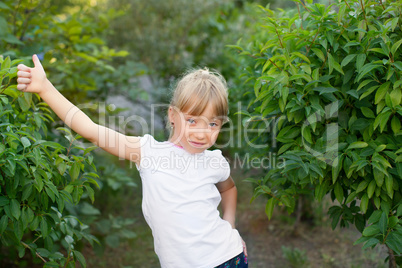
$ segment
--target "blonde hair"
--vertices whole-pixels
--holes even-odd
[[[226,81],[218,72],[211,72],[206,68],[204,69],[190,70],[180,79],[175,88],[170,104],[175,109],[196,116],[201,115],[208,105],[211,104],[216,114],[223,122],[227,122],[228,108],[228,93]]]

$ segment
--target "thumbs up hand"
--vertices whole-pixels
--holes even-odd
[[[17,74],[18,75],[17,84],[18,82],[17,89],[25,92],[40,93],[45,89],[45,84],[47,80],[45,72],[37,55],[33,55],[34,68],[30,68],[23,64],[20,64],[17,66],[19,70]]]

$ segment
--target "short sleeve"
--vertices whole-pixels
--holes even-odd
[[[222,155],[222,173],[223,175],[219,181],[220,182],[222,182],[228,179],[230,175],[230,167],[229,163],[226,158]]]
[[[218,150],[215,150],[211,151],[211,155],[210,164],[213,169],[218,169],[217,176],[216,180],[217,179],[216,183],[224,181],[228,179],[230,175],[230,167],[229,163],[225,157],[222,154],[221,150],[216,149]]]

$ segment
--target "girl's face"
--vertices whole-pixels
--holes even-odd
[[[173,143],[184,148],[188,152],[193,154],[200,153],[209,148],[215,143],[222,126],[222,119],[218,119],[211,104],[209,104],[201,115],[195,116],[180,111],[172,107],[169,108],[169,119],[174,125],[174,133],[170,140]]]

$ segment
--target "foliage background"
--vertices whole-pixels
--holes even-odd
[[[120,1],[96,0],[44,0],[20,1],[7,0],[0,2],[0,49],[3,59],[22,59],[26,65],[31,65],[30,57],[34,52],[39,54],[49,78],[58,89],[75,104],[90,107],[85,110],[96,122],[117,116],[122,109],[102,109],[109,95],[120,94],[134,103],[141,103],[150,99],[158,103],[165,103],[169,101],[171,85],[189,67],[208,67],[219,71],[228,79],[230,90],[232,124],[220,136],[218,143],[223,144],[235,136],[233,144],[222,149],[225,155],[233,159],[251,153],[258,156],[261,151],[245,144],[245,131],[252,132],[256,126],[247,121],[247,113],[234,114],[239,111],[247,111],[248,105],[253,99],[254,81],[244,78],[245,71],[255,77],[255,56],[239,57],[233,46],[241,37],[243,41],[265,38],[268,32],[259,28],[260,21],[265,16],[256,5],[266,6],[270,2],[272,8],[294,8],[289,14],[296,14],[295,3],[291,1],[262,1],[228,0],[188,1],[182,0],[150,1],[128,0]],[[82,251],[89,267],[147,267],[158,267],[158,262],[153,250],[151,233],[143,220],[140,207],[141,201],[140,181],[137,173],[130,163],[113,158],[98,150],[86,155],[77,147],[73,154],[80,159],[93,158],[97,174],[93,179],[98,186],[94,186],[94,204],[89,193],[82,192],[80,202],[66,203],[62,217],[77,217],[84,225],[85,233],[90,234],[99,242],[91,246],[77,238],[72,244],[77,255]],[[31,131],[38,131],[41,137],[66,147],[71,143],[71,136],[65,131],[56,129],[65,126],[52,115],[52,120],[42,120],[41,127],[33,125]],[[34,252],[25,254],[22,259],[9,258],[18,254],[18,240],[15,247],[8,247],[3,244],[0,257],[3,265],[21,267],[41,266],[43,262]],[[29,100],[26,111],[20,112],[20,103],[27,97],[7,95],[7,101],[13,103],[12,109],[22,115],[13,124],[17,127],[23,124],[29,114],[38,113],[38,107],[45,107],[36,96]],[[264,211],[264,200],[256,200],[253,206],[248,205],[251,191],[239,178],[239,214],[246,215]],[[280,258],[297,263],[305,263],[306,253],[297,249],[283,248]],[[305,209],[302,219],[313,218],[317,225],[325,224],[322,211],[314,208],[314,204]],[[145,75],[150,78],[155,89],[151,92],[145,91],[136,81]],[[54,246],[54,252],[59,252],[65,256],[54,261],[64,264],[68,258],[69,245]],[[234,171],[240,179],[247,176],[247,170],[254,177],[267,170],[248,170],[241,168]],[[251,141],[272,146],[272,136],[258,135]],[[15,69],[9,69],[5,85],[13,92]],[[279,225],[287,225],[297,229],[292,216],[283,215]],[[239,218],[239,227],[246,234],[252,220]],[[250,245],[257,261],[257,252],[271,251],[264,246],[258,248]],[[23,239],[34,241],[35,232],[24,234]],[[70,266],[83,259],[72,255]],[[85,148],[89,145],[82,141],[73,145]],[[67,161],[66,177],[73,164]],[[50,155],[57,161],[59,151]],[[3,116],[1,124],[12,118]],[[22,142],[16,150],[26,149]],[[127,133],[141,135],[126,128]],[[105,123],[113,125],[112,120]],[[6,70],[7,64],[1,64]],[[158,133],[162,137],[167,133]],[[61,242],[55,239],[55,244]]]

